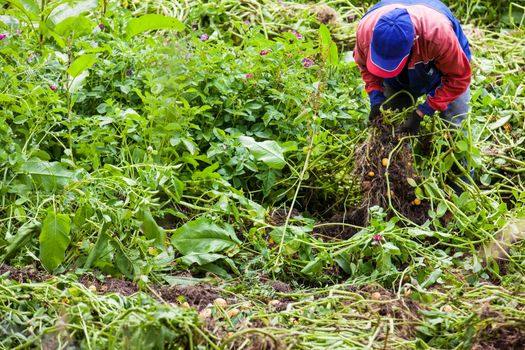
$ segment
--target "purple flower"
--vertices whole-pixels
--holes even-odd
[[[209,39],[209,35],[208,34],[205,34],[201,35],[199,39],[202,41],[207,41]]]
[[[0,34],[0,40],[5,40],[3,39],[7,38],[7,34]]]
[[[101,24],[98,24],[98,28],[102,31],[105,29],[105,25],[103,23],[99,23]]]
[[[305,68],[308,68],[314,65],[314,61],[312,59],[308,58],[303,58],[302,63]]]
[[[267,55],[272,51],[269,49],[264,49],[260,51],[260,55],[263,56]]]
[[[132,75],[133,74],[133,70],[132,69],[128,69],[125,74],[127,75],[125,76],[129,76],[128,77]]]
[[[245,25],[249,26],[251,24],[249,20],[245,20],[244,23]]]
[[[253,79],[254,77],[255,76],[251,73],[247,73],[249,74],[246,74],[246,79]]]
[[[383,236],[379,234],[374,234],[376,235],[373,235],[372,239],[377,242],[379,242],[383,240]]]
[[[50,85],[49,88],[50,90],[55,91],[57,90],[57,86],[55,85]]]
[[[303,35],[298,32],[294,30],[292,30],[291,33],[296,36],[297,39],[302,40],[304,38]]]

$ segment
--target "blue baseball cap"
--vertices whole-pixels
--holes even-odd
[[[391,78],[397,76],[403,69],[409,57],[411,49],[413,45],[415,35],[414,26],[407,10],[403,8],[397,8],[380,17],[373,30],[372,39],[367,60],[367,69],[374,75],[384,78]]]

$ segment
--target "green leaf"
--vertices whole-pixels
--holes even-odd
[[[15,253],[19,251],[31,238],[37,231],[41,226],[39,222],[30,221],[23,224],[18,230],[16,234],[12,238],[8,240],[9,244],[2,259],[0,260],[4,261],[8,259]]]
[[[70,242],[70,217],[66,214],[57,214],[53,212],[50,212],[45,219],[39,236],[40,248],[39,257],[44,267],[50,272],[56,269],[65,259],[65,252]]]
[[[76,77],[80,75],[81,73],[90,68],[97,62],[98,58],[96,54],[85,54],[80,56],[70,65],[70,66],[67,70],[67,71],[72,77]]]
[[[390,242],[388,242],[381,245],[384,250],[390,251],[388,252],[393,255],[397,255],[401,254],[401,252],[399,248],[397,246]]]
[[[54,32],[61,36],[65,39],[65,38],[70,37],[74,38],[86,35],[92,32],[94,25],[89,19],[84,16],[78,16],[76,17],[71,17],[61,22],[54,28]]]
[[[407,177],[406,179],[408,184],[412,187],[417,187],[417,183],[416,182],[413,178]]]
[[[143,222],[142,229],[145,235],[148,240],[154,240],[157,247],[158,247],[164,250],[165,246],[166,235],[163,229],[158,226],[152,215],[148,207],[143,207],[141,213],[142,218]]]
[[[332,41],[330,33],[326,25],[322,24],[319,29],[320,47],[322,57],[325,59],[328,57],[330,48],[330,44]]]
[[[21,10],[25,13],[33,20],[37,19],[39,14],[40,14],[40,7],[37,1],[33,0],[10,0],[9,3]]]
[[[458,148],[461,152],[465,152],[468,151],[469,147],[467,142],[463,140],[461,140],[457,142],[457,146]]]
[[[69,170],[63,165],[57,162],[50,162],[42,160],[38,158],[32,158],[22,164],[21,171],[28,173],[31,177],[37,186],[41,186],[45,191],[52,191],[57,189],[57,187],[62,187],[74,180],[75,173],[73,171]]]
[[[506,124],[511,118],[513,116],[510,114],[506,116],[501,118],[494,122],[488,125],[488,129],[490,130],[494,130],[499,128]]]
[[[308,275],[317,275],[321,273],[323,269],[323,265],[324,265],[322,260],[318,258],[314,260],[309,262],[301,271],[301,273]]]
[[[174,232],[171,241],[175,248],[184,255],[195,253],[211,253],[223,251],[236,246],[241,243],[236,236],[232,227],[226,224],[223,228],[212,222],[206,218],[200,218],[182,226]]]
[[[435,269],[421,285],[422,288],[425,288],[430,286],[434,284],[441,275],[442,274],[442,270],[438,268],[439,269]]]
[[[244,136],[240,136],[239,139],[244,147],[248,149],[250,153],[257,161],[261,161],[268,166],[275,169],[283,169],[286,164],[282,150],[282,149],[277,142],[268,140],[261,142],[256,142],[252,137]]]
[[[149,30],[166,29],[177,31],[182,31],[185,29],[184,24],[175,18],[162,15],[158,14],[148,14],[140,17],[131,19],[128,23],[126,29],[126,35],[128,39],[134,36]]]
[[[71,17],[76,17],[86,12],[96,9],[98,5],[98,0],[84,0],[80,1],[69,1],[56,6],[50,14],[48,19],[52,24],[56,25],[67,19]]]
[[[480,178],[480,182],[485,186],[489,186],[491,182],[491,178],[489,174],[483,174]]]
[[[183,263],[187,265],[189,265],[196,264],[201,266],[215,261],[220,259],[225,258],[225,256],[221,254],[211,253],[191,253],[180,258],[179,260]]]
[[[94,246],[91,250],[84,265],[84,268],[87,269],[91,267],[94,262],[100,259],[105,255],[109,253],[109,238],[110,238],[106,232],[107,227],[107,223],[104,223],[102,227],[101,231],[98,237],[97,241]]]

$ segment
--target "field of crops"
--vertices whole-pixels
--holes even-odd
[[[368,97],[352,53],[358,21],[373,3],[350,0],[307,1],[255,0],[155,0],[0,0],[0,313],[0,349],[524,349],[525,340],[525,9],[521,1],[460,0],[447,2],[461,22],[472,48],[471,110],[461,131],[448,130],[439,118],[426,118],[418,136],[396,135],[395,126],[411,112],[387,113],[381,125],[368,123]]]

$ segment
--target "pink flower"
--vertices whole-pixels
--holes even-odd
[[[207,34],[203,34],[199,39],[202,41],[207,41],[209,39],[209,35]]]
[[[264,49],[260,51],[260,55],[263,56],[267,55],[272,51],[269,49]]]
[[[302,63],[305,68],[308,68],[314,65],[314,61],[312,59],[308,58],[303,58]]]
[[[57,86],[55,85],[50,85],[49,88],[50,90],[55,91],[57,90]]]
[[[0,34],[0,40],[5,40],[3,39],[7,38],[7,34]]]
[[[379,234],[374,234],[376,235],[373,235],[372,239],[377,242],[379,242],[383,240],[383,236]]]
[[[247,75],[246,73],[246,79],[250,79],[254,78],[254,75],[252,73],[248,73]]]
[[[295,35],[297,39],[302,40],[304,38],[303,35],[298,32],[294,30],[292,30],[291,33]]]

